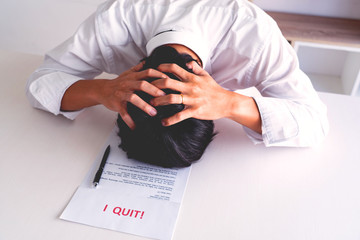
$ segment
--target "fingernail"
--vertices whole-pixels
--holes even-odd
[[[154,116],[158,113],[157,112],[154,108],[152,108],[149,113],[151,117],[152,116]]]
[[[164,120],[162,120],[161,123],[163,126],[167,126],[166,123],[166,121]]]

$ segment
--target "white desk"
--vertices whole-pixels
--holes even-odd
[[[295,240],[343,239],[350,240],[360,240],[360,145],[357,138],[360,133],[360,98],[321,93],[321,97],[328,106],[331,131],[324,144],[314,149],[306,148],[266,148],[262,145],[254,146],[246,136],[241,127],[228,120],[216,120],[216,127],[219,132],[200,162],[196,163],[193,167],[175,231],[174,240],[208,239]],[[0,240],[54,240],[74,239],[78,240],[121,239],[143,239],[135,236],[64,221],[58,218],[64,208],[90,168],[114,125],[116,115],[102,107],[96,107],[86,110],[74,122],[30,107],[24,93],[25,80],[41,61],[42,57],[11,52],[0,51],[0,67],[1,73],[0,104],[1,110],[0,127]]]

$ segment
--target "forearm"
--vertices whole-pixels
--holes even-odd
[[[226,117],[235,121],[248,128],[253,130],[258,133],[262,134],[261,118],[259,110],[255,101],[252,97],[245,96],[234,92],[228,91],[227,95],[228,95],[227,111]]]
[[[75,111],[100,104],[99,99],[100,92],[105,81],[108,80],[100,79],[96,79],[94,80],[81,80],[76,82],[69,87],[65,92],[62,99],[61,104],[61,111]]]
[[[141,63],[124,72],[114,79],[79,80],[70,86],[65,92],[62,98],[60,107],[62,111],[74,111],[100,104],[113,111],[119,113],[128,126],[133,129],[135,124],[127,112],[127,103],[131,103],[150,115],[152,116],[156,115],[156,110],[137,95],[134,91],[143,91],[155,97],[165,95],[165,93],[148,82],[143,80],[149,78],[162,78],[166,75],[156,70],[148,70],[140,71],[144,65]]]

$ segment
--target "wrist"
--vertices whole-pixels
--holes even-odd
[[[227,118],[231,119],[255,131],[259,133],[261,133],[261,117],[257,105],[255,101],[252,97],[246,96],[232,91],[232,95],[230,99]]]
[[[106,95],[106,88],[105,86],[108,80],[104,79],[93,79],[95,80],[91,80],[91,84],[87,92],[87,97],[95,104],[93,105],[103,104],[103,100],[105,95]]]
[[[100,104],[101,94],[102,85],[104,80],[80,80],[76,82],[67,89],[63,96],[61,103],[61,110],[70,111],[74,111],[99,104]]]
[[[244,102],[246,99],[247,101],[246,96],[241,95],[235,92],[229,91],[228,91],[227,95],[227,99],[224,114],[225,112],[225,117],[230,119],[234,120],[242,116],[243,114],[243,105],[247,105]]]

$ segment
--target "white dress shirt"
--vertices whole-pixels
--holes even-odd
[[[204,67],[221,86],[229,90],[235,90],[256,87],[262,95],[254,98],[260,111],[262,123],[262,135],[245,127],[246,134],[256,143],[262,142],[267,146],[312,146],[322,141],[328,130],[326,107],[320,100],[308,77],[300,70],[296,54],[290,45],[282,35],[275,22],[259,8],[247,1],[235,0],[203,0],[199,1],[187,0],[110,0],[99,6],[98,10],[85,21],[71,38],[45,55],[44,63],[28,78],[27,95],[33,106],[56,114],[61,114],[73,120],[80,112],[60,112],[61,99],[67,88],[80,79],[92,79],[103,72],[119,74],[137,64],[139,60],[147,56],[161,41],[153,40],[166,33],[178,35],[171,43],[179,43],[187,46],[196,52],[204,63]]]

